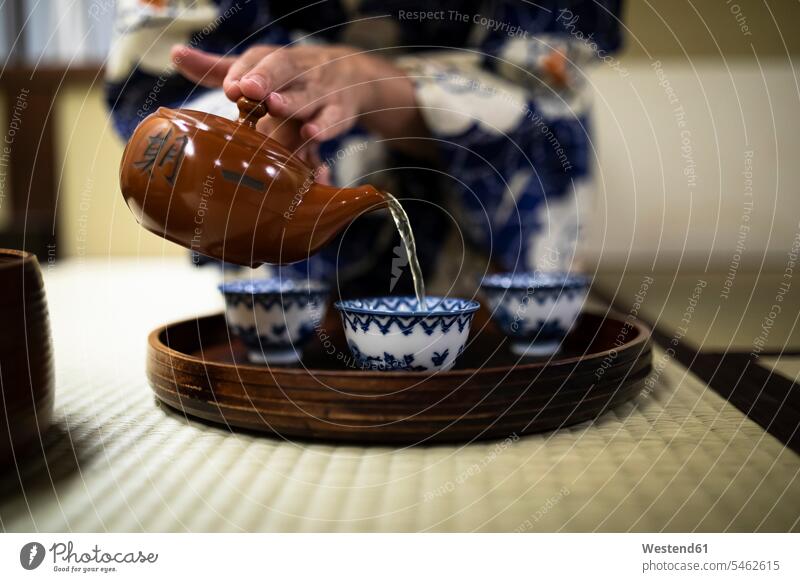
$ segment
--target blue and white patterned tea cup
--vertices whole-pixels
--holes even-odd
[[[347,341],[357,366],[363,369],[418,371],[449,370],[465,347],[474,313],[479,309],[479,302],[455,298],[427,297],[424,311],[419,309],[420,305],[416,298],[407,296],[396,296],[347,300],[337,302],[335,306],[341,313]]]
[[[313,336],[315,328],[324,317],[327,305],[328,289],[326,284],[316,281],[277,278],[234,280],[218,285],[226,300],[226,319],[229,329],[243,341],[247,348],[250,361],[257,363],[286,364],[296,362],[301,358],[303,348]]]
[[[538,272],[504,273],[487,276],[481,284],[481,289],[489,305],[494,320],[511,340],[511,349],[514,354],[525,356],[547,356],[557,353],[560,349],[562,341],[575,323],[587,296],[589,280],[586,276],[574,273],[555,273]]]

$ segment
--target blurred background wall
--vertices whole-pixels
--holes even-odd
[[[800,168],[796,162],[800,148],[800,127],[797,56],[800,40],[792,31],[800,20],[800,4],[792,2],[734,1],[693,2],[689,1],[627,2],[627,43],[619,63],[630,75],[624,78],[608,65],[594,70],[598,192],[584,255],[611,269],[630,263],[640,267],[673,268],[679,264],[691,268],[726,268],[741,253],[741,269],[785,264],[785,256],[800,228]]]
[[[800,230],[800,89],[797,62],[800,40],[793,30],[800,21],[799,2],[650,0],[627,2],[625,22],[627,30],[626,47],[616,62],[598,65],[589,76],[595,87],[594,115],[597,191],[585,221],[587,237],[582,253],[588,263],[599,263],[604,270],[643,268],[726,269],[741,256],[740,268],[761,269],[784,264],[787,251]],[[103,101],[101,68],[113,15],[113,1],[67,1],[55,3],[18,1],[15,8],[38,23],[21,56],[8,60],[1,76],[0,125],[7,137],[20,86],[46,93],[51,107],[29,107],[20,115],[23,132],[47,119],[49,130],[37,145],[25,145],[43,158],[49,146],[54,162],[14,171],[5,157],[0,158],[0,232],[18,237],[35,214],[20,208],[18,195],[11,203],[10,188],[26,186],[34,193],[47,186],[34,186],[51,172],[55,188],[55,213],[59,232],[57,240],[42,242],[44,251],[62,257],[103,257],[121,255],[180,255],[185,251],[137,227],[118,190],[117,171],[123,145],[113,131]],[[74,42],[75,35],[52,34],[67,24],[85,41]],[[7,51],[16,32],[6,27],[2,38]],[[5,2],[2,9],[4,23],[12,2]],[[43,81],[30,82],[33,68]]]

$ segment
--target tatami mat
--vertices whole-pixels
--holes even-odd
[[[0,518],[4,531],[417,531],[569,531],[686,530],[785,531],[800,529],[800,459],[657,349],[652,384],[640,398],[590,423],[552,433],[472,445],[405,448],[338,446],[280,441],[198,423],[156,406],[143,374],[145,332],[160,322],[216,308],[212,273],[193,272],[171,261],[153,263],[85,264],[54,269],[46,278],[52,306],[58,370],[57,423],[45,438],[49,470],[37,462],[20,466],[26,495],[15,491],[16,474],[4,475],[0,499]]]

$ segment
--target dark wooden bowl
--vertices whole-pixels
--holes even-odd
[[[239,340],[229,335],[222,314],[183,321],[156,329],[150,334],[147,370],[149,381],[158,399],[185,414],[233,427],[268,432],[286,437],[366,443],[420,443],[469,441],[474,439],[497,438],[553,429],[589,420],[638,394],[651,367],[650,331],[639,322],[626,326],[620,317],[583,313],[558,359],[538,361],[520,360],[507,349],[507,340],[496,330],[483,310],[477,314],[468,348],[451,371],[436,373],[384,372],[347,369],[347,350],[337,313],[330,313],[314,344],[306,349],[302,364],[291,367],[267,367],[247,363],[246,352]],[[616,347],[619,336],[626,340]]]
[[[0,249],[0,320],[3,329],[0,335],[0,389],[2,396],[0,403],[0,465],[23,462],[26,448],[50,425],[54,400],[54,372],[48,312],[41,272],[36,255],[21,251]]]

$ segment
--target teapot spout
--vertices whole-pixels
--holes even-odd
[[[276,262],[292,262],[308,258],[329,242],[341,231],[362,214],[387,207],[386,199],[383,193],[373,186],[367,185],[350,188],[342,188],[313,183],[304,196],[296,198],[283,215],[284,223],[282,246],[284,252]],[[302,256],[296,256],[299,250]]]
[[[310,188],[306,199],[309,204],[304,211],[311,211],[315,216],[319,216],[336,221],[344,221],[344,226],[362,214],[388,207],[385,193],[371,185],[365,185],[348,188],[324,185],[316,182]]]

